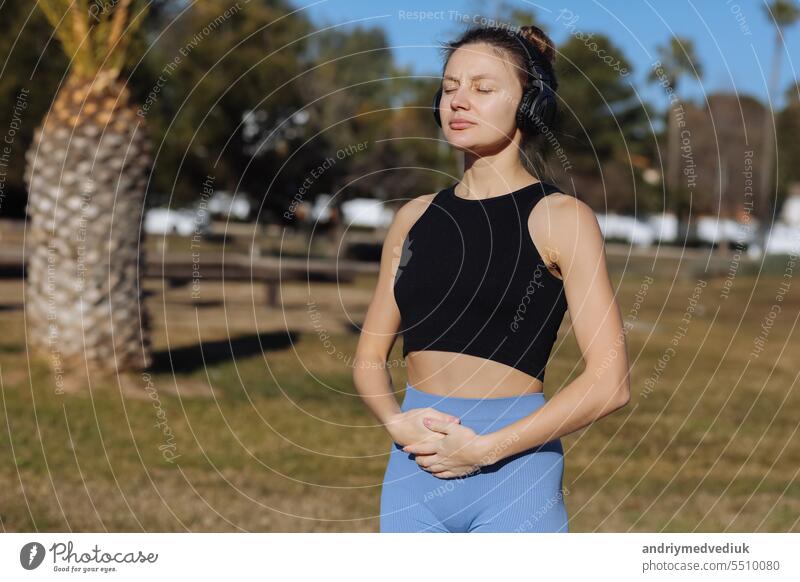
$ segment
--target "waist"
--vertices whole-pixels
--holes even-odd
[[[479,432],[481,429],[490,427],[495,430],[529,415],[546,404],[546,398],[543,392],[528,393],[516,396],[491,398],[491,389],[487,389],[487,396],[483,398],[471,398],[439,395],[419,390],[407,382],[405,395],[400,409],[404,411],[414,408],[421,408],[430,407],[442,412],[456,416],[461,420],[461,424],[467,425]]]

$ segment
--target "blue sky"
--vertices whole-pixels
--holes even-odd
[[[601,32],[609,36],[633,65],[633,74],[630,78],[644,98],[660,109],[666,105],[665,92],[644,82],[652,64],[657,58],[656,47],[667,42],[672,34],[691,38],[705,73],[700,82],[684,78],[680,90],[682,95],[699,101],[707,93],[723,90],[734,90],[766,100],[774,46],[775,30],[764,14],[764,0],[583,0],[530,2],[521,0],[509,3],[532,10],[558,46],[568,40],[571,32]],[[292,0],[296,8],[305,7],[317,27],[340,26],[346,28],[358,22],[365,26],[374,25],[385,29],[397,62],[411,66],[416,75],[438,75],[441,67],[438,43],[451,39],[462,26],[459,19],[472,18],[478,6],[485,6],[483,14],[492,14],[493,0],[481,2],[451,0],[438,2],[414,0],[383,2],[363,0]],[[786,47],[781,59],[780,94],[773,97],[775,106],[780,107],[784,102],[784,92],[800,75],[800,22],[785,32]],[[425,20],[412,15],[414,11],[433,14]],[[572,21],[572,30],[564,24]]]

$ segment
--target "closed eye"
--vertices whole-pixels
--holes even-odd
[[[493,89],[480,89],[479,87],[478,91],[482,93],[490,93],[494,91]],[[447,94],[452,93],[456,89],[444,89],[442,93]]]

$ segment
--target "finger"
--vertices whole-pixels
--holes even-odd
[[[440,412],[438,413],[442,416],[439,417],[441,421],[446,422],[451,422],[456,423],[460,422],[460,419],[456,416],[445,413]]]
[[[449,434],[453,426],[457,423],[447,422],[443,422],[437,419],[430,417],[423,417],[423,424],[428,428],[432,430],[446,434]]]
[[[430,473],[434,476],[438,478],[442,478],[444,479],[448,478],[452,478],[456,476],[456,474],[451,471],[447,470],[436,473]]]
[[[402,449],[406,452],[411,453],[418,455],[429,455],[438,452],[438,441],[433,442],[423,442],[407,445]]]
[[[419,456],[415,459],[418,465],[426,469],[433,465],[438,464],[439,460],[438,456],[434,455],[426,455],[422,456]]]

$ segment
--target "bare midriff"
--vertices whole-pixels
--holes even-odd
[[[533,393],[543,392],[543,383],[538,379],[521,371],[499,362],[465,354],[432,350],[409,352],[406,358],[408,384],[421,391],[443,396],[470,398],[493,398],[510,397]]]

